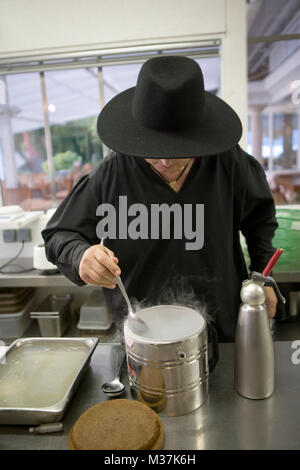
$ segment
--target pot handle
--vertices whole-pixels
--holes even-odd
[[[208,358],[209,369],[210,374],[214,369],[218,361],[219,357],[218,340],[218,336],[217,331],[213,325],[209,323],[208,328],[208,342],[211,346],[211,357]]]

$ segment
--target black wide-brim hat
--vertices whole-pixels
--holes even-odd
[[[97,122],[98,133],[103,143],[112,150],[127,155],[146,158],[184,158],[218,154],[235,146],[240,140],[242,133],[241,121],[233,109],[221,99],[209,92],[205,91],[202,71],[197,62],[192,59],[181,56],[159,56],[150,59],[143,64],[139,74],[136,87],[130,88],[119,94],[107,103],[99,115]]]

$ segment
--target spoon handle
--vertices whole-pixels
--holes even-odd
[[[118,286],[121,291],[126,302],[128,308],[128,312],[130,316],[134,315],[133,313],[131,304],[127,294],[126,290],[120,277],[119,276],[115,276],[116,282]]]
[[[121,279],[121,277],[117,276],[115,276],[116,283],[118,286],[126,302],[128,310],[128,318],[132,323],[133,329],[134,327],[135,332],[139,334],[147,328],[145,322],[134,313],[128,296],[125,288]],[[100,245],[104,246],[104,238],[102,238],[100,244]],[[108,253],[105,249],[106,254],[110,257],[109,251]]]
[[[115,276],[116,282],[126,302],[128,310],[128,314],[133,318],[137,317],[134,315],[131,304],[125,288],[121,279],[119,276]],[[100,245],[104,246],[104,240],[102,237],[100,244]],[[106,250],[107,255],[110,256],[108,252]]]
[[[116,360],[115,364],[116,364],[115,378],[116,378],[120,379],[121,371],[121,370],[125,356],[125,352],[123,351],[118,350],[117,352],[116,350]]]

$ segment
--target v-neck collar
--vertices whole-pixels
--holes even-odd
[[[136,157],[132,157],[135,161],[138,166],[147,174],[147,177],[154,179],[174,195],[180,195],[184,190],[186,185],[190,180],[196,172],[199,166],[200,162],[199,163],[200,158],[195,158],[195,159],[182,185],[179,191],[176,191],[157,174],[151,167],[151,165],[142,158]]]

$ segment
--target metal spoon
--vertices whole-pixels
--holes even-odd
[[[130,323],[132,330],[137,334],[139,334],[145,332],[148,328],[145,322],[134,313],[128,296],[126,290],[120,277],[119,276],[115,276],[116,282],[126,302],[128,309],[128,320]],[[104,240],[102,237],[100,245],[104,246]],[[109,252],[105,250],[105,251],[109,257],[110,256]]]
[[[122,365],[125,357],[125,353],[124,351],[120,351],[116,353],[116,369],[115,378],[112,380],[103,384],[101,387],[102,391],[107,395],[111,397],[115,397],[120,395],[125,391],[125,387],[123,383],[120,381],[121,371]]]
[[[125,300],[127,304],[128,310],[128,320],[133,331],[137,334],[143,333],[147,330],[147,326],[146,323],[133,312],[131,304],[124,286],[120,277],[119,276],[115,276],[117,284],[122,293]]]

